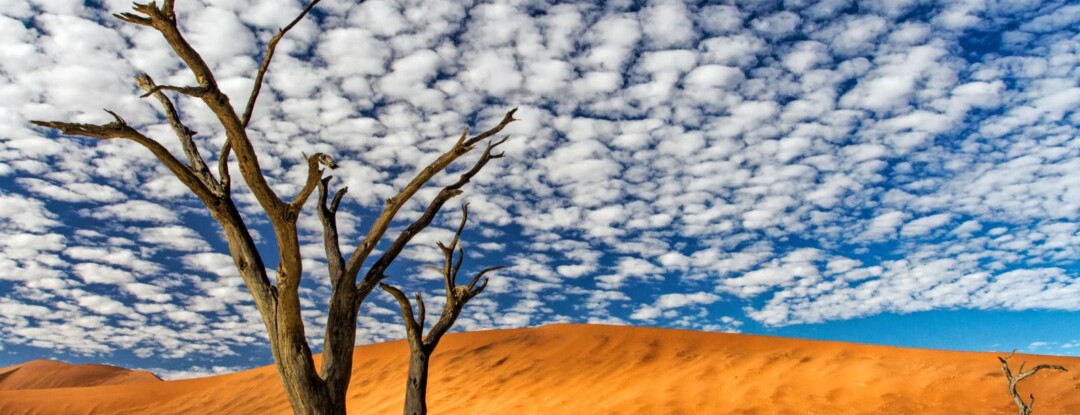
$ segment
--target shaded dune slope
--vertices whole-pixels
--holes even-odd
[[[678,330],[590,325],[556,325],[537,328],[489,331],[447,335],[433,357],[428,406],[433,414],[911,414],[938,413],[961,414],[1015,414],[995,353],[952,352]],[[269,366],[227,375],[187,380],[67,389],[0,391],[0,414],[188,414],[193,413],[290,414],[275,368]],[[407,346],[400,341],[359,347],[349,397],[349,414],[400,414],[404,388]],[[1011,362],[1061,364],[1070,372],[1042,372],[1021,382],[1021,393],[1036,394],[1035,414],[1080,414],[1080,358],[1016,355]]]

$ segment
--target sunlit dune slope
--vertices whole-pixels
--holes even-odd
[[[149,382],[163,382],[159,378],[150,372],[125,369],[113,366],[93,364],[83,365],[73,365],[62,362],[46,360],[37,360],[26,363],[0,369],[0,390],[49,389],[136,383]]]
[[[992,414],[1015,414],[995,354],[923,350],[755,336],[598,325],[557,325],[530,329],[487,331],[446,336],[433,358],[429,395],[430,412],[436,414]],[[132,414],[241,414],[290,413],[274,367],[265,367],[233,374],[189,380],[65,389],[0,391],[0,414]],[[401,341],[359,347],[349,397],[350,414],[400,414],[405,379],[407,346]],[[1012,362],[1064,364],[1071,372],[1042,372],[1024,381],[1020,392],[1036,394],[1035,414],[1080,414],[1080,358],[1016,355]]]

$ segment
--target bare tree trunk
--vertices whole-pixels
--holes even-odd
[[[410,350],[410,357],[406,393],[404,407],[404,415],[426,415],[427,411],[426,402],[426,393],[428,378],[428,374],[429,354],[423,350]]]
[[[280,331],[276,341],[271,341],[271,347],[274,353],[279,373],[285,385],[286,391],[295,414],[323,414],[327,415],[336,414],[344,414],[344,397],[334,398],[325,384],[316,372],[311,352],[301,327],[299,333],[295,329]],[[335,409],[334,402],[341,402],[340,407]]]
[[[357,320],[358,312],[351,306],[355,303],[353,291],[349,289],[349,294],[334,296],[331,300],[331,306],[327,321],[320,374],[335,408],[340,407],[340,412],[336,410],[330,413],[344,413],[346,395],[351,377],[355,344]]]

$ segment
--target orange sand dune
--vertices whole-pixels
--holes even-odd
[[[67,388],[147,382],[161,382],[160,378],[149,372],[132,370],[106,365],[93,364],[81,365],[73,365],[63,362],[47,360],[37,360],[26,363],[0,369],[0,390],[46,389],[55,388]]]
[[[436,414],[1015,414],[995,353],[952,352],[663,329],[586,325],[559,325],[536,328],[447,335],[434,356],[429,391],[429,409]],[[232,374],[189,380],[44,390],[0,391],[0,414],[290,414],[275,368],[265,367]],[[353,414],[400,414],[405,379],[407,346],[401,341],[358,347],[348,411]],[[1064,364],[1071,372],[1042,372],[1022,382],[1022,393],[1036,393],[1035,414],[1080,414],[1080,358],[1016,355],[1013,362]]]

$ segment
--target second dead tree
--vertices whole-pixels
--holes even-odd
[[[1043,369],[1067,371],[1063,366],[1042,364],[1038,365],[1033,368],[1026,371],[1023,369],[1026,362],[1022,362],[1018,369],[1018,372],[1014,375],[1010,369],[1007,360],[1015,354],[1015,349],[1006,356],[998,358],[1002,366],[1002,370],[1007,378],[1009,391],[1018,410],[1018,415],[1030,415],[1035,399],[1033,394],[1029,394],[1030,402],[1025,402],[1017,391],[1017,383]]]
[[[423,415],[427,414],[426,399],[426,390],[430,357],[444,334],[452,327],[466,303],[484,290],[489,280],[483,276],[489,272],[504,268],[500,266],[489,267],[474,275],[466,287],[456,286],[456,279],[464,258],[464,251],[460,244],[460,237],[468,219],[468,204],[463,204],[461,221],[449,246],[439,242],[438,246],[443,253],[445,259],[441,268],[431,267],[439,271],[444,278],[446,295],[446,301],[439,319],[432,327],[425,337],[423,333],[426,311],[422,295],[418,291],[415,296],[417,307],[415,316],[410,300],[403,291],[391,285],[380,284],[381,288],[392,295],[399,304],[404,321],[410,353],[407,387],[403,415]]]

